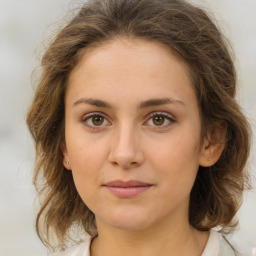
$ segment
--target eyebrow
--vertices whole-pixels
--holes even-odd
[[[182,101],[170,98],[157,98],[155,99],[150,99],[141,103],[140,102],[139,108],[141,109],[153,106],[158,106],[168,104],[179,104],[185,106],[184,102],[182,102]]]
[[[99,107],[107,108],[111,108],[112,106],[108,103],[104,101],[98,99],[88,98],[81,98],[79,99],[73,103],[73,106],[76,106],[82,103],[91,105]]]
[[[140,109],[142,109],[154,106],[158,106],[168,104],[177,104],[185,106],[184,102],[182,102],[182,101],[170,98],[157,98],[155,99],[151,99],[141,102],[138,107]],[[76,106],[80,104],[87,104],[98,107],[107,108],[113,108],[112,105],[104,101],[98,99],[88,98],[81,98],[79,99],[73,103],[73,106]]]

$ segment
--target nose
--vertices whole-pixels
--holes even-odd
[[[127,125],[123,125],[125,126],[115,129],[117,130],[113,132],[113,135],[111,143],[111,148],[108,159],[109,161],[112,165],[121,167],[123,169],[129,169],[137,167],[141,165],[144,161],[144,155],[142,151],[142,145],[141,145],[138,133],[135,128],[132,127]]]

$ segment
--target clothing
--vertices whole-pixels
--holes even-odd
[[[225,236],[224,236],[220,233],[214,230],[212,230],[211,229],[209,238],[205,248],[201,256],[256,256],[255,252],[253,248],[238,248],[239,246],[231,244]],[[86,241],[67,250],[61,253],[59,253],[52,256],[90,256],[90,244],[92,240],[92,238]]]

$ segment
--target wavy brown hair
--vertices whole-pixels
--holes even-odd
[[[221,123],[227,125],[227,133],[224,151],[216,164],[208,168],[199,167],[197,178],[191,192],[189,211],[189,222],[197,230],[205,231],[217,226],[226,227],[231,227],[235,226],[234,217],[241,203],[241,195],[248,181],[248,175],[245,168],[248,157],[250,145],[250,128],[247,121],[235,99],[236,87],[236,75],[228,44],[220,31],[206,12],[199,8],[181,0],[92,0],[86,2],[75,16],[56,36],[42,58],[42,74],[36,90],[34,99],[27,115],[27,124],[35,142],[36,154],[36,160],[34,174],[34,183],[41,197],[41,207],[36,220],[37,233],[41,239],[47,246],[51,246],[50,235],[51,231],[57,235],[59,245],[64,246],[69,237],[69,232],[72,227],[80,227],[90,234],[96,233],[95,216],[87,207],[81,199],[75,187],[71,172],[67,171],[62,164],[63,157],[62,146],[65,140],[64,135],[64,98],[67,85],[70,74],[79,61],[84,51],[89,47],[93,47],[118,37],[137,38],[159,42],[168,47],[185,61],[189,67],[191,76],[196,93],[201,114],[203,135],[208,126]]]

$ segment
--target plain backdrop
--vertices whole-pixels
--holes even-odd
[[[36,80],[36,76],[32,79],[32,70],[39,65],[39,58],[49,38],[60,25],[63,17],[67,17],[66,12],[78,6],[83,1],[53,0],[0,0],[0,256],[40,256],[47,255],[47,250],[37,238],[34,225],[36,212],[35,191],[32,185],[32,175],[34,156],[33,143],[25,124],[25,117],[27,109],[32,99]],[[236,63],[239,80],[239,88],[238,99],[242,106],[244,111],[249,118],[255,134],[256,120],[256,49],[255,45],[256,37],[256,0],[191,0],[191,2],[202,5],[214,13],[217,21],[231,42],[236,55]],[[244,202],[238,214],[240,221],[240,227],[236,235],[240,237],[250,244],[256,246],[256,190],[245,193]],[[252,174],[252,182],[255,188],[256,181],[255,146],[250,161],[250,170]]]

